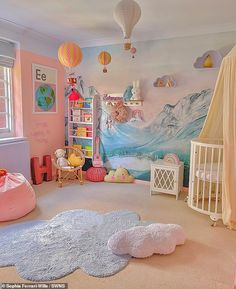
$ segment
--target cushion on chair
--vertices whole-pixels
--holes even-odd
[[[169,254],[174,252],[176,245],[181,245],[185,243],[186,237],[183,229],[181,226],[174,224],[162,224],[157,223],[147,226],[139,226],[131,228],[127,230],[120,231],[112,235],[108,241],[108,248],[115,254],[119,255],[128,254],[134,257],[139,258],[143,258],[148,257],[154,254]]]
[[[22,174],[16,173],[12,174],[8,173],[4,176],[0,177],[0,221],[8,221],[12,220],[17,219],[25,215],[34,209],[36,205],[36,200],[35,193],[32,187]]]

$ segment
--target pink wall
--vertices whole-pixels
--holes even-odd
[[[65,84],[64,75],[64,69],[59,62],[55,59],[40,55],[24,50],[17,50],[17,59],[13,75],[13,80],[15,101],[14,108],[16,115],[16,132],[17,136],[23,136],[28,138],[30,145],[30,156],[37,156],[41,157],[46,154],[51,154],[58,148],[64,146],[64,82]],[[33,113],[33,93],[32,70],[32,65],[33,63],[51,67],[57,69],[57,86],[58,108],[57,113],[51,114],[43,113],[37,114]]]

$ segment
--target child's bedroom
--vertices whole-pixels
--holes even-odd
[[[135,0],[86,0],[56,1],[0,0],[0,288],[130,289],[236,289],[236,0],[179,1]]]

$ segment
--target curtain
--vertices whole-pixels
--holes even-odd
[[[236,45],[227,56],[223,60],[219,72],[209,111],[202,130],[199,137],[202,138],[208,138],[212,139],[219,138],[223,138],[224,149],[223,152],[223,182],[222,187],[223,191],[222,198],[222,216],[224,224],[231,229],[236,229]]]

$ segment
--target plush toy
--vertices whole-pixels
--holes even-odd
[[[70,165],[76,167],[80,166],[84,164],[83,158],[80,156],[76,156],[76,154],[75,153],[71,153],[68,159]]]
[[[134,177],[130,175],[129,175],[128,171],[124,168],[122,167],[118,167],[116,171],[112,170],[110,171],[108,175],[105,176],[104,180],[105,182],[124,183],[130,183],[134,181]]]
[[[59,167],[62,167],[69,166],[69,161],[65,158],[66,152],[66,151],[62,149],[57,149],[54,154],[55,154],[55,155],[57,159],[57,161],[56,162]]]
[[[139,84],[139,80],[135,81],[133,81],[132,96],[130,99],[131,100],[139,100],[141,99],[140,90]]]
[[[148,226],[139,226],[135,227],[125,230],[120,231],[112,235],[108,241],[108,248],[115,254],[119,255],[128,254],[134,257],[139,258],[143,258],[148,257],[154,254],[170,254],[174,252],[176,245],[180,245],[184,244],[186,240],[186,236],[184,230],[180,225],[174,224],[167,224],[155,223]]]

